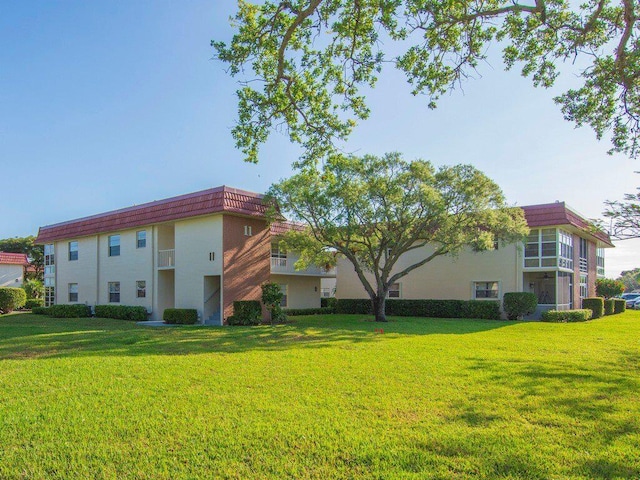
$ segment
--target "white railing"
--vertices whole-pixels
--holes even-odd
[[[275,257],[271,257],[271,267],[274,268],[286,268],[287,266],[287,258]]]
[[[158,250],[158,268],[175,268],[175,249],[171,249],[169,250]]]
[[[311,266],[303,270],[295,270],[295,264],[297,260],[297,256],[291,256],[287,258],[275,257],[271,257],[271,272],[276,273],[298,275],[335,277],[335,268],[327,270],[316,266]]]

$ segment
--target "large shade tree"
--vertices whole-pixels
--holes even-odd
[[[610,220],[609,232],[612,237],[621,240],[640,238],[640,193],[634,194],[625,194],[623,201],[607,201],[604,216]]]
[[[478,65],[487,58],[488,47],[494,43],[500,48],[507,70],[519,63],[522,75],[531,77],[535,86],[549,87],[555,82],[560,62],[579,79],[576,87],[555,98],[567,120],[592,127],[599,138],[606,134],[611,136],[613,150],[637,157],[640,153],[640,4],[637,0],[587,0],[583,2],[564,0],[319,0],[268,0],[256,5],[240,0],[239,9],[232,22],[236,32],[231,42],[212,41],[217,57],[229,65],[230,74],[241,77],[242,86],[239,91],[239,120],[233,132],[237,144],[249,161],[257,162],[259,148],[275,127],[287,131],[292,141],[303,144],[306,160],[322,158],[334,150],[336,139],[346,139],[358,120],[366,119],[370,112],[363,92],[375,84],[384,66],[392,65],[404,72],[415,94],[425,94],[429,107],[434,108],[439,97],[473,74]]]
[[[481,172],[469,165],[446,166],[436,169],[429,162],[421,160],[406,161],[396,152],[381,157],[331,156],[320,169],[307,168],[271,187],[268,198],[278,205],[281,213],[307,227],[304,231],[291,229],[282,240],[291,248],[302,252],[296,268],[303,268],[309,264],[331,265],[337,255],[343,255],[353,266],[364,289],[371,299],[376,321],[385,321],[385,300],[391,285],[414,270],[423,267],[437,257],[456,254],[466,247],[479,251],[493,248],[496,241],[515,242],[528,233],[522,209],[507,207],[502,193],[498,186]],[[400,256],[413,251],[420,252],[415,262],[399,262]]]

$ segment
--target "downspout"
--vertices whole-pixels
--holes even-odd
[[[97,234],[96,237],[96,289],[95,306],[100,304],[99,298],[100,270],[100,234]]]
[[[151,282],[152,282],[150,290],[151,292],[151,303],[152,317],[156,314],[155,302],[157,281],[156,276],[155,262],[156,252],[155,248],[156,240],[156,226],[152,226],[151,229]]]

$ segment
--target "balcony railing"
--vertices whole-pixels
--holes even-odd
[[[168,250],[158,250],[158,268],[175,268],[175,249]]]
[[[335,268],[329,269],[328,270],[320,267],[312,266],[303,270],[295,270],[295,263],[298,258],[293,258],[271,257],[271,273],[276,273],[297,275],[318,276],[335,277],[336,273]]]

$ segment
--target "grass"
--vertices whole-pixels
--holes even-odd
[[[98,319],[58,320],[27,314],[0,317],[0,479],[49,479],[372,478],[605,479],[640,478],[640,310],[623,314],[578,324],[391,318],[381,335],[373,331],[380,326],[361,316],[296,317],[296,324],[272,327],[197,328],[148,328],[121,321]]]

